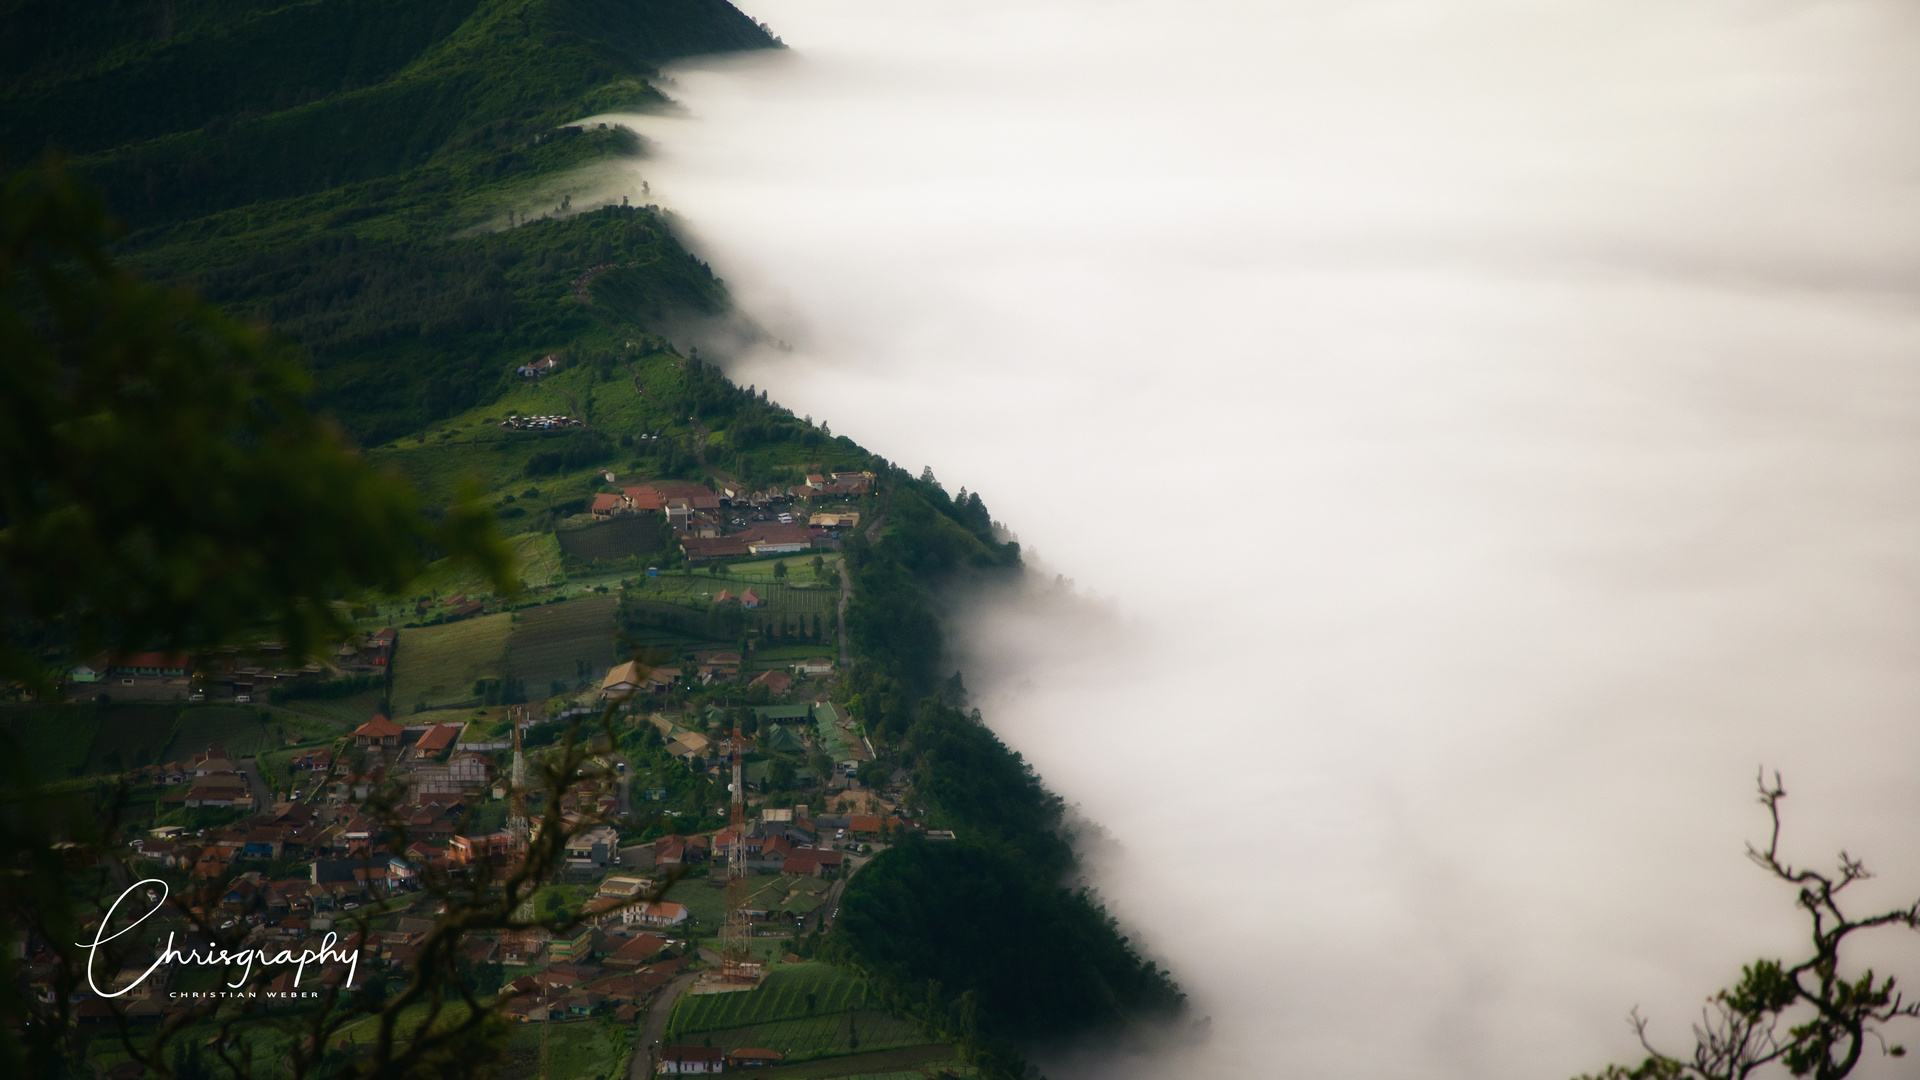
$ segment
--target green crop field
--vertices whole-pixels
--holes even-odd
[[[507,1051],[499,1075],[504,1080],[541,1077],[541,1048],[543,1029],[548,1046],[549,1063],[546,1080],[600,1080],[612,1076],[624,1076],[630,1035],[601,1020],[577,1019],[563,1022],[515,1024],[509,1036]]]
[[[175,720],[182,710],[176,704],[112,706],[98,711],[98,725],[84,769],[89,774],[117,772],[166,761],[164,755],[175,733]]]
[[[420,700],[432,706],[472,700],[472,687],[478,679],[499,677],[512,625],[507,614],[496,614],[433,627],[401,629],[394,662],[394,709],[406,714]]]
[[[167,750],[170,759],[184,759],[188,754],[204,751],[210,743],[219,742],[234,756],[243,757],[280,745],[281,741],[274,726],[260,721],[262,710],[245,706],[208,705],[188,708],[182,712],[176,737]]]
[[[388,625],[397,625],[414,618],[411,597],[422,595],[445,597],[461,594],[477,597],[493,595],[494,591],[486,580],[472,567],[454,565],[447,559],[433,564],[428,571],[409,591],[409,598],[376,606],[372,615],[359,621],[362,629],[373,630]],[[543,589],[564,580],[558,544],[553,534],[544,532],[523,532],[507,538],[514,571],[522,585],[529,589]],[[513,522],[501,522],[504,529]]]
[[[879,1003],[852,974],[824,963],[808,962],[773,967],[760,987],[751,991],[712,995],[685,995],[676,1003],[668,1025],[669,1037],[737,1028],[757,1027],[785,1021],[816,1021],[859,1010],[876,1009]]]
[[[926,1044],[928,1038],[911,1024],[879,1011],[857,1010],[698,1032],[698,1039],[729,1051],[742,1047],[765,1047],[781,1052],[789,1062],[867,1051],[890,1050]],[[746,997],[755,992],[682,997],[681,1003]]]
[[[23,706],[5,709],[0,715],[8,734],[18,742],[26,760],[31,761],[39,775],[49,781],[82,775],[101,721],[100,710],[86,706]]]
[[[618,602],[611,596],[597,595],[515,611],[507,643],[507,666],[515,677],[525,681],[530,697],[543,697],[550,681],[559,680],[571,689],[582,678],[598,678],[615,662],[615,610]]]
[[[334,699],[304,698],[281,703],[274,702],[275,708],[338,729],[349,730],[369,720],[377,711],[384,694],[383,690],[377,688],[344,698]],[[303,732],[312,731],[316,737],[325,737],[315,729],[303,727]]]
[[[808,890],[823,893],[830,883],[808,876],[750,871],[748,877],[748,905],[756,909],[783,912],[807,912],[818,906],[821,897],[808,895]],[[704,930],[711,931],[719,926],[724,912],[724,891],[708,884],[705,875],[685,878],[671,886],[664,898],[687,905],[693,920]],[[788,950],[781,947],[774,950],[776,955]]]
[[[589,560],[612,560],[654,556],[665,550],[662,520],[658,514],[648,513],[621,517],[585,528],[561,530],[556,536],[560,550],[567,555]]]
[[[726,568],[729,575],[753,581],[775,581],[774,570],[775,563],[785,563],[788,570],[787,585],[805,589],[819,589],[837,596],[839,588],[838,566],[841,555],[831,552],[819,551],[798,553],[768,559],[732,563]],[[817,577],[812,570],[812,559],[817,555],[822,558],[822,573]]]

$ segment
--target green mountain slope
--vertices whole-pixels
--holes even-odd
[[[580,223],[556,183],[589,165],[634,154],[626,133],[562,127],[576,117],[615,108],[643,108],[663,100],[647,81],[660,61],[698,53],[774,46],[771,36],[723,0],[160,0],[90,4],[12,0],[0,12],[0,151],[13,161],[54,149],[67,154],[130,227],[120,253],[153,279],[187,282],[238,312],[263,319],[307,348],[323,405],[364,442],[378,443],[499,395],[528,350],[550,351],[591,333],[596,321],[571,300],[571,282],[591,265],[620,264],[628,295],[617,337],[674,313],[718,311],[720,288],[649,208]]]
[[[1130,946],[1090,894],[1061,887],[1075,869],[1059,799],[965,706],[964,688],[943,666],[942,596],[978,576],[1016,571],[1019,546],[1001,539],[979,494],[955,496],[789,411],[665,340],[674,319],[724,312],[726,291],[652,206],[570,205],[591,176],[639,153],[630,133],[566,125],[582,116],[664,102],[648,80],[673,56],[778,45],[766,30],[720,0],[0,0],[0,155],[14,161],[53,149],[67,153],[128,225],[117,255],[147,277],[180,283],[300,344],[314,377],[314,394],[379,464],[402,473],[436,506],[477,485],[522,554],[547,552],[538,575],[522,559],[530,599],[616,589],[621,619],[660,638],[729,646],[750,632],[744,622],[694,628],[637,573],[644,562],[676,563],[658,530],[588,559],[578,527],[593,496],[646,477],[788,487],[818,472],[870,471],[876,479],[841,550],[854,590],[846,626],[853,661],[836,688],[886,761],[908,771],[925,824],[955,834],[940,846],[903,836],[847,886],[843,920],[825,939],[797,945],[859,971],[890,1010],[959,1045],[988,1077],[1025,1076],[1017,1049],[1076,1034],[1118,1031],[1180,1010],[1179,988]],[[440,594],[479,592],[480,582],[446,580],[401,605],[355,613],[367,628],[426,618]],[[491,667],[431,672],[458,698]],[[567,675],[584,650],[567,645],[565,663],[550,672],[523,658],[519,677]],[[560,369],[535,380],[514,369],[551,354]],[[513,413],[574,420],[546,428],[507,421]],[[700,577],[675,576],[690,594]]]

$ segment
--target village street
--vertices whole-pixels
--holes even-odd
[[[654,1050],[663,1038],[667,1021],[679,996],[698,977],[695,972],[678,976],[661,989],[638,1025],[639,1030],[629,1068],[629,1080],[646,1080],[650,1077]]]
[[[257,759],[247,758],[236,763],[236,771],[244,778],[257,810],[263,811],[272,805],[273,801],[271,792],[261,775]]]

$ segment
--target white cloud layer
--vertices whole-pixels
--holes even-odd
[[[1754,956],[1799,948],[1791,897],[1740,856],[1764,823],[1749,788],[1760,762],[1786,772],[1792,850],[1824,865],[1841,844],[1883,870],[1876,899],[1920,896],[1920,306],[1920,17],[1910,5],[1858,2],[1307,3],[1282,0],[749,0],[793,51],[682,66],[670,87],[685,113],[634,120],[655,148],[639,170],[760,323],[794,347],[743,355],[735,375],[902,463],[978,490],[1043,562],[1104,599],[1098,605],[1035,593],[979,606],[967,623],[967,671],[994,726],[1112,838],[1096,869],[1111,906],[1178,974],[1215,1032],[1200,1050],[1125,1067],[1145,1077],[1558,1078],[1634,1054],[1623,1014],[1638,1002],[1676,1049],[1700,1000]],[[1895,939],[1859,958],[1920,976],[1920,948]]]

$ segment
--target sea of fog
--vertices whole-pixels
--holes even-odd
[[[734,375],[910,468],[980,492],[1029,552],[1034,585],[969,607],[956,655],[991,725],[1089,820],[1092,878],[1116,915],[1186,986],[1212,1037],[1151,1058],[1050,1060],[1062,1077],[1560,1078],[1636,1054],[1626,1013],[1637,1004],[1676,1051],[1701,1000],[1757,954],[1794,955],[1803,931],[1789,893],[1742,857],[1766,822],[1751,793],[1758,765],[1786,774],[1789,851],[1823,867],[1843,845],[1881,871],[1861,906],[1920,896],[1920,44],[1920,10],[1897,2],[1190,0],[745,0],[791,49],[672,70],[675,114],[631,119],[651,145],[630,183],[670,210],[773,342],[731,358]],[[1895,934],[1855,955],[1920,982],[1920,947]],[[1861,1076],[1901,1075],[1877,1056]]]

